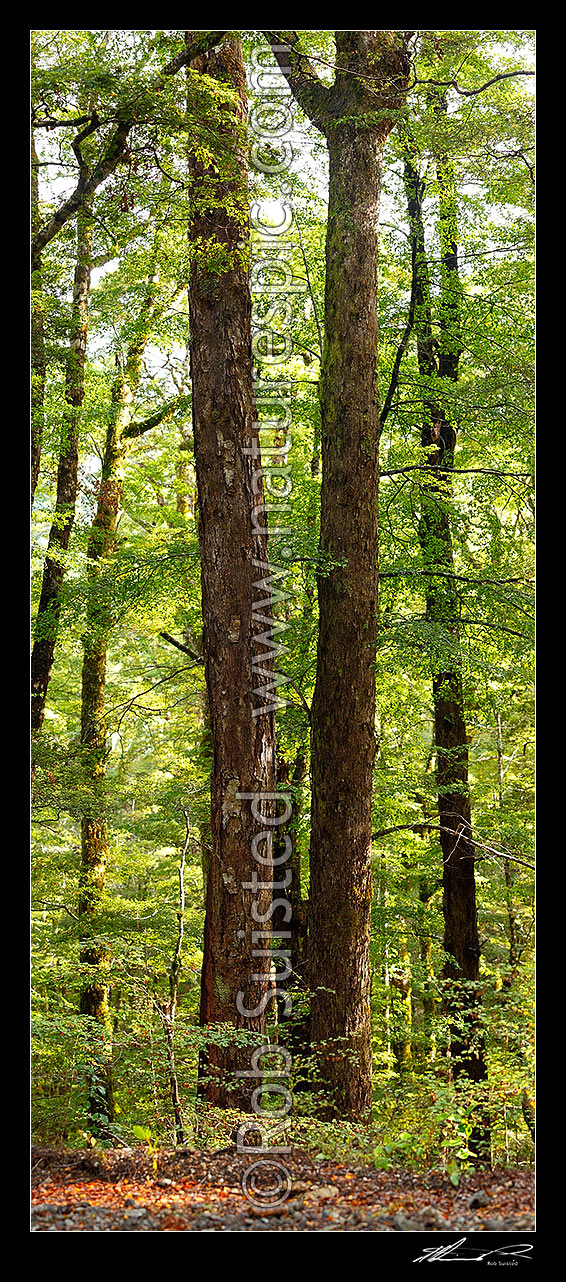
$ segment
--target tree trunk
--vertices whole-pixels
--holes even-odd
[[[306,983],[308,901],[302,898],[302,874],[298,827],[301,807],[301,792],[307,773],[307,744],[299,743],[292,771],[278,749],[277,756],[277,786],[279,790],[285,790],[292,799],[293,811],[287,823],[278,828],[273,841],[274,857],[286,862],[285,853],[290,849],[289,866],[291,877],[286,894],[291,908],[290,919],[286,924],[280,947],[286,955],[288,964],[282,969],[283,957],[277,968],[279,993],[277,1002],[278,1016],[278,1040],[291,1054],[294,1067],[294,1090],[307,1088],[307,1081],[304,1075],[304,1066],[310,1050],[308,997]]]
[[[375,664],[378,576],[378,467],[379,415],[377,379],[378,343],[377,298],[378,234],[382,154],[393,121],[385,116],[375,125],[370,115],[391,104],[393,75],[397,105],[404,92],[406,67],[400,48],[387,32],[336,32],[338,62],[344,70],[336,76],[333,116],[326,129],[330,166],[327,236],[324,348],[320,383],[322,466],[320,549],[325,562],[335,564],[318,576],[319,628],[316,681],[312,709],[312,817],[309,904],[309,967],[311,991],[311,1037],[320,1054],[320,1072],[329,1094],[321,1111],[330,1116],[361,1117],[371,1109],[371,1054],[369,949],[372,888],[371,845],[372,784],[375,749]],[[371,76],[382,80],[382,91],[368,93],[352,76],[371,64]]]
[[[185,896],[184,874],[186,857],[190,842],[189,814],[185,810],[186,830],[186,838],[182,849],[178,873],[179,885],[179,908],[177,914],[177,934],[172,961],[169,972],[169,1000],[156,1003],[164,1034],[169,1074],[169,1086],[174,1119],[176,1146],[184,1145],[185,1139],[183,1113],[176,1066],[174,1040],[174,1030],[178,999],[179,982],[182,968],[182,951],[184,931]]]
[[[510,987],[516,977],[519,958],[518,953],[516,934],[516,914],[513,901],[513,878],[510,861],[504,858],[503,867],[506,891],[506,900],[508,923],[509,955],[509,969],[503,980],[504,987]],[[500,812],[503,810],[504,777],[503,764],[503,739],[501,715],[497,711],[496,718],[498,770],[498,796]]]
[[[101,936],[100,927],[108,854],[108,838],[105,812],[106,732],[105,704],[107,647],[113,623],[113,605],[106,586],[101,581],[101,575],[113,550],[123,487],[125,463],[131,437],[140,434],[143,427],[155,423],[156,415],[138,428],[131,428],[133,399],[141,376],[143,355],[158,306],[156,302],[157,278],[155,274],[149,284],[134,338],[130,342],[125,362],[114,381],[97,508],[87,547],[88,587],[87,616],[82,674],[81,719],[81,757],[87,798],[82,820],[79,913],[81,921],[81,963],[84,968],[80,1010],[111,1032],[108,1005],[108,948]],[[113,1098],[110,1063],[106,1061],[98,1093],[90,1096],[91,1115],[113,1120]]]
[[[44,303],[41,278],[41,257],[38,257],[31,279],[31,480],[31,501],[33,501],[39,476],[44,420],[44,403],[46,368],[44,331]],[[31,228],[32,236],[36,234],[40,224],[39,209],[39,188],[38,159],[32,130],[31,137]]]
[[[423,1001],[423,1026],[424,1058],[433,1063],[436,1057],[435,1012],[435,998],[434,994],[435,980],[432,956],[432,938],[429,920],[430,906],[436,887],[430,884],[425,874],[419,876],[418,889],[419,902],[418,919],[418,935],[422,968]]]
[[[377,602],[377,524],[379,412],[377,390],[377,259],[382,140],[376,130],[338,127],[329,137],[330,175],[326,264],[325,341],[320,388],[322,433],[321,552],[340,564],[318,578],[320,616],[316,680],[312,709],[312,808],[309,943],[312,1042],[325,1044],[320,1067],[330,1093],[328,1111],[349,1117],[362,1115],[371,1105],[369,936],[372,889],[371,858],[372,779],[375,750],[375,662]]]
[[[475,847],[472,839],[467,734],[465,715],[453,548],[449,501],[449,475],[453,466],[456,434],[444,408],[449,389],[443,380],[457,381],[460,351],[460,285],[458,271],[455,186],[451,167],[445,157],[436,161],[440,195],[441,286],[439,343],[433,337],[429,278],[421,207],[424,185],[415,169],[408,139],[405,163],[405,184],[412,241],[413,275],[418,362],[422,385],[424,420],[421,438],[423,446],[428,447],[428,461],[434,480],[423,488],[419,532],[425,576],[426,618],[442,635],[442,657],[433,676],[434,734],[437,763],[437,791],[443,870],[444,947],[448,957],[443,970],[445,998],[451,1022],[451,1052],[454,1077],[464,1075],[476,1083],[487,1079],[484,1043],[480,1022],[479,960],[480,956],[475,884]],[[489,1135],[486,1118],[480,1120],[471,1141],[478,1157],[489,1153]]]
[[[119,398],[122,381],[120,377],[114,384],[112,413],[107,438],[96,514],[88,544],[88,566],[89,582],[82,676],[81,717],[82,764],[87,796],[81,824],[81,859],[79,913],[81,921],[81,964],[84,969],[79,1010],[102,1025],[110,1036],[107,971],[109,963],[108,949],[101,937],[100,918],[104,895],[108,848],[105,795],[106,729],[105,702],[107,647],[112,622],[111,609],[104,588],[100,589],[99,581],[104,562],[112,552],[122,486],[121,458],[118,446]],[[113,1118],[113,1097],[111,1067],[107,1061],[98,1096],[92,1095],[88,1106],[92,1115],[99,1114],[108,1121]]]
[[[211,785],[211,855],[208,875],[200,1013],[202,1026],[228,1024],[257,1034],[257,1044],[263,1043],[270,997],[270,958],[253,958],[253,951],[270,951],[251,937],[264,925],[271,898],[272,866],[254,864],[251,843],[266,826],[253,817],[249,794],[274,794],[275,768],[274,714],[253,694],[258,682],[252,613],[262,591],[253,585],[269,576],[266,536],[252,525],[252,513],[263,508],[263,489],[252,375],[251,306],[248,273],[248,215],[247,160],[240,133],[247,116],[244,69],[239,41],[228,34],[219,48],[193,63],[195,69],[234,88],[235,102],[226,108],[221,133],[224,175],[228,156],[232,176],[222,179],[191,157],[192,216],[190,238],[199,251],[193,258],[189,289],[194,446],[198,496],[204,655],[213,749]],[[235,1041],[223,1046],[210,1044],[199,1065],[199,1095],[212,1104],[250,1109],[251,1092],[258,1083],[234,1076],[249,1069],[251,1051]],[[272,800],[260,804],[261,813],[272,815]],[[213,270],[220,248],[224,270]],[[264,889],[251,890],[253,872]],[[271,617],[270,595],[261,610]],[[271,661],[260,659],[267,676]]]
[[[393,1048],[397,1061],[398,1072],[403,1076],[412,1073],[413,1058],[412,1047],[412,984],[411,961],[406,936],[404,932],[399,936],[398,951],[398,960],[394,973],[391,977],[391,984],[397,995],[395,1003],[396,1028],[393,1040]]]
[[[398,31],[336,31],[336,74],[334,84],[326,87],[301,52],[296,32],[266,32],[276,58],[303,110],[326,137],[330,162],[329,199],[326,247],[325,331],[320,385],[322,462],[321,523],[320,545],[324,567],[318,578],[319,628],[316,681],[312,710],[312,792],[308,954],[311,995],[311,1036],[318,1055],[320,1079],[327,1090],[320,1113],[357,1119],[372,1108],[369,941],[372,888],[371,825],[375,706],[375,659],[378,573],[377,531],[379,410],[377,388],[377,260],[382,151],[393,124],[392,114],[404,104],[409,72],[405,35]]]
[[[43,724],[48,689],[55,649],[61,607],[62,587],[65,570],[65,555],[68,549],[75,516],[78,475],[80,413],[83,399],[91,267],[92,229],[91,210],[86,206],[77,216],[77,259],[74,277],[73,298],[69,350],[66,367],[65,392],[66,403],[61,426],[61,447],[58,466],[56,503],[45,562],[31,663],[31,733],[38,734]]]

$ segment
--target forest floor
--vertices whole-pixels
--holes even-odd
[[[291,1194],[281,1207],[256,1209],[242,1193],[241,1180],[254,1159],[231,1148],[211,1152],[192,1149],[160,1150],[153,1158],[145,1148],[107,1150],[103,1152],[32,1147],[32,1232],[184,1231],[195,1232],[423,1232],[534,1231],[534,1175],[529,1168],[504,1168],[463,1175],[457,1188],[440,1172],[417,1173],[401,1169],[378,1171],[370,1166],[346,1166],[331,1160],[315,1160],[297,1148],[283,1160],[293,1180]]]

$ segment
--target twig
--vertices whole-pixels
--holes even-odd
[[[34,902],[43,907],[64,910],[69,916],[75,920],[79,921],[79,915],[70,909],[65,904],[54,901],[45,901],[37,900]],[[33,911],[33,904],[32,909]]]
[[[424,822],[397,825],[384,829],[378,830],[372,834],[372,840],[376,840],[395,832],[404,831],[411,831],[419,834],[424,830],[440,832],[459,838],[463,835],[463,831],[454,830],[441,825]],[[466,831],[466,839],[477,848],[485,850],[494,857],[501,859],[507,859],[533,870],[535,865],[505,850],[499,851],[476,838],[470,832]]]
[[[535,71],[520,70],[500,73],[484,84],[476,89],[468,90],[460,88],[456,80],[452,80],[440,81],[431,79],[415,80],[414,85],[419,85],[428,84],[437,87],[449,87],[454,88],[457,92],[463,96],[475,96],[482,92],[493,84],[504,79],[520,75],[529,76],[535,76]],[[415,86],[409,86],[410,89]]]

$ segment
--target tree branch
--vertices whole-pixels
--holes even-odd
[[[466,90],[459,87],[456,80],[439,81],[431,79],[415,80],[414,85],[430,85],[438,87],[453,87],[461,96],[474,96],[482,92],[493,84],[506,78],[523,75],[526,76],[535,76],[535,71],[520,70],[515,71],[504,72],[497,75],[477,89]]]
[[[401,831],[411,831],[417,833],[427,831],[444,832],[458,838],[462,836],[462,832],[448,828],[442,825],[422,822],[418,823],[396,825],[372,833],[372,840],[377,840],[387,835]],[[535,865],[507,851],[499,851],[474,837],[470,833],[466,833],[466,837],[474,846],[487,852],[493,857],[510,860],[528,868],[533,871]]]
[[[69,220],[114,170],[117,166],[123,154],[127,138],[134,124],[134,118],[125,119],[119,122],[104,154],[87,180],[79,160],[81,171],[77,185],[73,193],[59,208],[49,221],[37,233],[32,239],[31,254],[32,272],[38,268],[41,252],[55,237]]]
[[[116,168],[123,156],[128,136],[137,120],[133,105],[128,108],[122,108],[113,134],[102,156],[87,179],[83,170],[80,153],[77,157],[80,169],[79,181],[73,193],[59,208],[51,218],[32,238],[31,255],[32,272],[38,269],[41,252],[60,231],[69,220]],[[193,57],[215,44],[225,32],[203,32],[168,63],[156,80],[154,88],[158,88],[163,76],[172,76]],[[90,118],[92,127],[88,129],[89,134],[100,127],[101,122],[94,112]],[[87,133],[83,130],[72,145],[75,150]],[[96,124],[92,124],[96,116]]]
[[[450,468],[450,475],[459,474],[476,474],[493,475],[503,477],[511,477],[515,479],[528,479],[532,477],[532,472],[511,472],[501,469],[479,468],[454,468]],[[381,479],[402,474],[416,470],[430,471],[429,464],[415,464],[400,468],[381,472]]]
[[[430,831],[434,829],[438,831],[438,825],[433,825],[428,822],[419,822],[408,824],[402,824],[378,830],[371,835],[372,840],[380,839],[387,835],[401,831],[410,831],[421,834],[423,830]]]
[[[189,63],[192,59],[205,52],[213,46],[219,44],[227,33],[227,30],[207,31],[200,32],[166,65],[161,75],[172,76]]]
[[[48,130],[65,127],[75,127],[84,124],[91,123],[95,112],[90,115],[85,115],[74,118],[70,118],[66,120],[58,120],[55,118],[47,118],[43,120],[34,121],[34,128],[44,128]],[[98,121],[99,124],[103,122]]]
[[[524,633],[517,631],[499,623],[491,623],[484,619],[472,619],[465,616],[456,618],[443,620],[447,625],[454,624],[466,626],[478,626],[497,631],[501,631],[517,637],[523,640],[529,640],[529,633]]]
[[[35,902],[42,907],[53,909],[62,910],[66,912],[69,916],[75,920],[80,920],[79,915],[62,903],[54,901],[48,901],[36,900]],[[32,909],[33,911],[33,904]]]
[[[295,213],[295,224],[297,228],[298,237],[305,270],[308,289],[313,308],[318,337],[320,357],[322,361],[323,351],[323,337],[321,323],[319,317],[316,299],[313,291],[308,264],[301,234],[300,224]]]
[[[183,395],[173,398],[145,420],[131,423],[125,428],[122,434],[122,439],[130,439],[138,437],[172,417],[177,410],[187,408],[191,403],[191,395]]]
[[[295,31],[262,31],[271,47],[275,58],[301,108],[315,126],[322,131],[328,115],[331,92],[329,87],[323,84],[306,55],[297,49],[299,39]]]
[[[438,569],[417,569],[409,568],[405,570],[391,571],[380,571],[380,578],[421,577],[442,577],[470,583],[482,585],[503,586],[509,584],[526,584],[532,586],[523,577],[487,578],[459,574],[453,571]]]
[[[490,855],[497,858],[512,861],[535,871],[535,865],[505,850],[499,851],[487,844],[482,842],[468,832],[466,835],[475,847],[486,851]],[[462,833],[440,825],[438,830],[458,838],[462,837]]]
[[[301,701],[303,707],[306,713],[310,725],[311,722],[311,709],[306,700],[304,696],[298,686],[292,681],[288,679],[288,683],[291,687],[298,695]]]
[[[380,432],[382,431],[390,411],[397,387],[402,359],[407,347],[408,341],[412,331],[414,319],[416,296],[417,276],[413,265],[410,302],[406,326],[400,343],[397,352],[393,368],[389,387],[380,416]],[[413,259],[415,256],[415,246],[413,246]]]
[[[185,653],[195,660],[197,663],[202,664],[204,661],[202,656],[185,644],[179,642],[164,630],[158,634],[170,644],[179,650]]]

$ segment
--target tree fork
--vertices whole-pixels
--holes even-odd
[[[331,87],[322,83],[301,51],[296,32],[266,32],[275,56],[303,110],[327,139],[330,167],[327,237],[324,342],[320,383],[322,470],[320,546],[326,562],[335,566],[318,580],[319,628],[316,681],[312,709],[312,797],[308,951],[311,998],[310,1029],[327,1095],[320,1107],[323,1114],[355,1119],[369,1114],[372,1099],[369,946],[372,890],[371,837],[372,784],[375,749],[375,667],[378,579],[378,446],[380,429],[377,378],[378,327],[377,318],[378,234],[382,157],[385,144],[405,99],[410,67],[404,35],[393,31],[336,31],[336,80]]]

